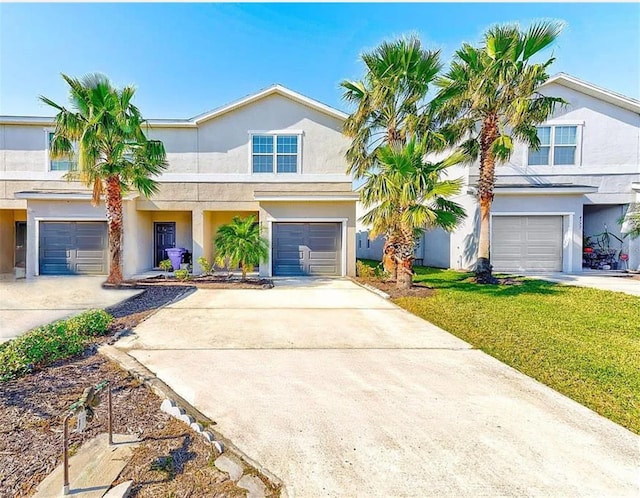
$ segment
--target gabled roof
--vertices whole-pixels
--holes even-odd
[[[307,106],[313,109],[340,120],[345,120],[349,116],[343,112],[287,88],[279,84],[275,84],[256,93],[251,94],[231,103],[205,113],[201,114],[189,120],[197,124],[214,118],[254,102],[272,95],[279,95]]]
[[[180,127],[193,128],[202,123],[260,100],[273,95],[279,95],[306,106],[317,111],[341,121],[347,120],[348,114],[278,84],[276,84],[249,95],[231,103],[188,119],[148,119],[147,122],[153,127]],[[17,116],[0,116],[0,124],[21,124],[42,125],[46,126],[53,125],[53,117]]]
[[[549,85],[553,83],[558,84],[612,104],[631,111],[640,114],[640,101],[606,89],[597,86],[579,79],[573,76],[561,72],[548,79],[541,87]]]

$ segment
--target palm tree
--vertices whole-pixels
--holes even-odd
[[[450,231],[466,216],[462,207],[449,198],[461,192],[461,180],[449,180],[441,178],[446,169],[467,160],[466,156],[460,150],[440,161],[434,162],[425,161],[427,148],[425,140],[419,142],[412,138],[405,146],[399,147],[387,145],[378,149],[377,154],[378,167],[376,171],[366,173],[366,182],[362,190],[362,200],[364,208],[371,208],[362,218],[363,222],[371,225],[372,236],[393,234],[396,239],[395,257],[398,269],[397,287],[404,290],[412,287],[413,263],[416,240],[427,228],[440,227]]]
[[[147,139],[142,129],[144,122],[139,110],[131,103],[135,93],[134,87],[127,86],[120,90],[113,87],[107,77],[97,72],[78,79],[62,74],[69,87],[70,110],[43,96],[41,100],[58,111],[55,117],[55,130],[51,145],[51,156],[55,158],[70,157],[74,155],[73,142],[78,144],[78,171],[71,171],[65,176],[69,180],[79,180],[93,190],[92,205],[98,205],[104,192],[108,227],[110,262],[110,271],[106,282],[116,285],[122,283],[123,201],[123,192],[134,189],[147,197],[158,191],[158,184],[152,177],[159,175],[167,166],[164,146],[161,141]]]
[[[243,219],[237,216],[228,224],[221,226],[217,231],[214,242],[216,249],[216,263],[222,266],[235,267],[240,266],[242,273],[242,280],[246,280],[247,272],[252,270],[252,268],[268,258],[268,241],[261,236],[260,226],[256,221],[255,216],[251,215]]]
[[[372,51],[361,56],[367,70],[362,81],[343,81],[340,85],[344,88],[343,99],[357,108],[346,120],[344,126],[344,134],[353,140],[346,154],[349,165],[347,172],[353,175],[356,180],[364,178],[367,173],[376,167],[377,151],[386,144],[401,146],[406,143],[408,137],[420,134],[424,132],[420,115],[429,86],[440,70],[439,51],[429,51],[422,48],[420,40],[416,37],[411,36],[382,44]],[[387,232],[385,236],[385,245],[384,254],[393,254],[395,245],[393,232]],[[384,259],[386,269],[395,275],[394,257]]]
[[[466,43],[456,52],[449,71],[436,82],[442,88],[432,103],[439,113],[439,117],[450,124],[445,128],[451,141],[459,144],[472,157],[480,156],[480,175],[478,185],[478,194],[480,209],[480,226],[476,278],[479,283],[493,283],[490,261],[489,232],[490,212],[494,194],[495,166],[508,160],[513,150],[514,139],[522,141],[536,150],[540,145],[536,125],[545,121],[554,111],[556,105],[565,103],[562,99],[543,95],[537,90],[549,77],[547,70],[554,60],[553,56],[542,63],[534,63],[530,60],[555,41],[563,26],[555,21],[534,23],[527,31],[521,31],[517,25],[496,26],[486,32],[480,47],[474,47]]]

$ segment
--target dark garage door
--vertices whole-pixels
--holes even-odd
[[[40,222],[39,227],[39,274],[44,275],[81,274],[108,274],[108,262],[107,258],[108,250],[107,224],[103,222]]]
[[[273,223],[273,276],[304,275],[334,276],[341,275],[341,223]]]

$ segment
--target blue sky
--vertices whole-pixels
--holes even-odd
[[[340,80],[360,78],[363,69],[358,58],[361,52],[375,47],[380,41],[408,33],[417,33],[428,48],[441,48],[445,64],[462,41],[477,42],[485,28],[495,23],[517,21],[524,26],[537,19],[561,19],[568,24],[552,51],[556,58],[551,73],[561,71],[635,98],[640,98],[640,4],[546,3],[434,3],[226,4],[0,4],[0,115],[47,115],[52,113],[37,98],[41,93],[59,102],[66,102],[66,87],[60,76],[61,71],[76,77],[95,70],[106,73],[117,85],[134,84],[138,87],[136,102],[145,117],[187,118],[227,103],[277,82],[342,110],[350,110],[341,102]]]

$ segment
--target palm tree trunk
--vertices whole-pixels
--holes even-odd
[[[495,283],[496,279],[492,275],[492,267],[490,263],[490,217],[495,179],[495,157],[491,147],[499,134],[496,115],[489,115],[483,122],[480,139],[480,176],[478,186],[478,193],[480,208],[480,219],[478,253],[478,258],[475,273],[477,283]]]
[[[247,270],[245,264],[242,262],[240,263],[242,275],[242,281],[244,281],[246,280]]]
[[[413,269],[412,271],[414,257],[415,241],[412,230],[404,229],[401,232],[401,239],[395,246],[395,252],[397,265],[397,276],[396,287],[400,290],[407,290],[412,287]]]
[[[106,212],[108,227],[109,250],[110,256],[110,271],[107,279],[107,283],[115,285],[119,285],[123,279],[121,266],[122,262],[123,215],[123,208],[122,193],[118,177],[114,175],[107,178],[106,183]]]
[[[382,258],[383,270],[389,274],[391,280],[396,281],[397,279],[397,268],[395,250],[395,243],[393,239],[392,235],[387,235],[384,242]]]

